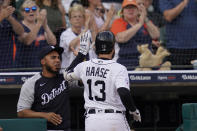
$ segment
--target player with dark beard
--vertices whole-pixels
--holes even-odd
[[[48,131],[70,131],[70,116],[69,97],[68,82],[64,80],[63,75],[59,73],[60,68],[61,64],[61,60],[60,57],[64,49],[60,47],[48,46],[42,49],[39,56],[40,56],[40,60],[42,67],[42,72],[35,75],[24,83],[21,89],[20,96],[19,98],[17,107],[18,117],[25,118],[45,118],[47,121],[47,127]]]

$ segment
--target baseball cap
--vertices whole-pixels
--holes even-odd
[[[48,54],[53,51],[59,52],[58,53],[60,56],[63,52],[65,50],[61,47],[50,46],[46,46],[42,48],[39,54],[39,59],[41,60],[42,59]]]
[[[136,0],[124,0],[122,4],[122,8],[123,8],[129,5],[133,5],[137,7],[137,3]]]

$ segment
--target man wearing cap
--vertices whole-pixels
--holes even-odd
[[[150,48],[151,42],[152,44],[152,39],[158,39],[160,34],[158,29],[152,22],[147,19],[146,12],[144,5],[138,5],[136,1],[137,0],[124,0],[122,4],[121,18],[115,20],[112,24],[111,30],[114,34],[117,42],[120,48],[118,56],[119,57],[117,61],[118,63],[122,64],[127,67],[127,69],[133,70],[135,67],[139,65],[138,63],[139,59],[138,58],[140,54],[139,53],[137,49],[137,45],[141,44],[145,44],[148,43]]]
[[[59,47],[49,46],[43,47],[39,55],[41,66],[42,64],[42,72],[34,75],[34,76],[27,80],[23,85],[21,89],[20,96],[18,101],[17,108],[18,117],[25,118],[43,118],[47,120],[47,127],[48,131],[70,131],[70,116],[69,97],[68,82],[64,80],[63,75],[58,73],[60,69],[61,63],[61,59],[60,57],[63,51],[63,48]]]

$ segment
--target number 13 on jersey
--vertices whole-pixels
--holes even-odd
[[[96,80],[94,83],[92,79],[88,79],[87,82],[89,90],[89,99],[92,100],[101,101],[105,101],[106,99],[105,86],[105,82],[102,80]],[[100,94],[102,94],[98,96],[94,94],[94,92],[98,92]]]

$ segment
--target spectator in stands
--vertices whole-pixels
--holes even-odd
[[[113,19],[114,21],[115,12],[116,12],[114,7],[115,6],[111,5],[109,10],[105,10],[105,9],[102,3],[100,1],[96,6],[95,10],[93,11],[95,12],[88,13],[91,12],[87,9],[86,11],[87,15],[86,14],[86,19],[88,18],[92,19],[89,21],[91,22],[90,25],[90,30],[96,33],[92,33],[93,38],[92,36],[93,41],[95,39],[95,35],[99,32],[103,31],[110,30]],[[97,56],[94,50],[95,50],[94,46],[89,52],[90,59],[95,58],[97,58]],[[90,6],[88,7],[92,7],[94,6]],[[92,5],[91,3],[90,5]]]
[[[17,111],[18,117],[23,118],[43,118],[47,120],[47,127],[48,131],[70,131],[70,114],[69,97],[68,82],[64,80],[63,75],[59,73],[60,68],[61,64],[61,60],[60,57],[63,51],[63,48],[59,47],[49,46],[45,46],[41,51],[39,55],[40,61],[42,65],[42,72],[40,73],[35,74],[32,78],[28,79],[23,85],[21,89],[20,95],[17,106]]]
[[[69,8],[73,7],[74,5],[79,4],[83,6],[81,2],[79,1],[81,0],[73,0],[70,4]],[[68,13],[67,11],[66,18],[66,23],[67,21],[66,25],[67,23],[67,28],[70,27],[71,27],[71,25],[69,19]]]
[[[22,37],[18,36],[16,39],[16,54],[15,63],[16,67],[22,67],[29,68],[36,67],[40,67],[39,60],[38,62],[37,55],[41,48],[48,45],[48,44],[52,45],[56,45],[56,39],[54,35],[48,25],[46,17],[47,13],[44,9],[40,11],[39,10],[38,6],[36,5],[34,1],[30,0],[26,0],[21,7],[21,13],[24,18],[21,23],[23,25],[25,32],[23,36]]]
[[[0,131],[3,131],[3,129],[4,128],[0,127]]]
[[[57,40],[57,44],[59,44],[59,39],[62,32],[63,31],[66,29],[66,21],[65,17],[66,13],[61,0],[36,0],[36,4],[42,9],[46,9],[47,13],[47,18],[48,24],[50,28],[55,35]]]
[[[157,27],[161,27],[165,25],[165,20],[162,15],[162,14],[156,11],[155,10],[153,5],[151,4],[153,4],[153,0],[137,0],[137,3],[140,4],[144,4],[145,7],[147,11],[147,18],[151,20]]]
[[[103,21],[101,17],[99,17],[95,14],[97,6],[100,6],[102,4],[101,1],[102,0],[86,0],[88,1],[84,3],[87,3],[86,15],[86,19],[90,17],[91,20],[90,29],[97,33],[101,31],[109,30],[110,26],[110,23],[115,13],[115,10],[113,6],[110,9],[106,14],[106,19]],[[97,34],[93,34],[93,41],[94,39],[96,35]]]
[[[196,59],[197,59],[197,36],[196,38],[197,30],[197,1],[195,0],[160,0],[160,8],[163,15],[167,22],[166,27],[166,40],[167,38],[166,46],[170,52],[172,54],[166,59],[169,60],[172,64],[173,65],[190,65],[189,68],[184,67],[180,68],[171,68],[174,69],[192,69],[191,66],[192,68],[190,61]]]
[[[158,48],[161,44],[165,44],[165,19],[164,19],[162,14],[158,12],[154,11],[154,8],[152,4],[153,4],[153,0],[136,0],[138,4],[138,5],[143,4],[145,7],[147,11],[147,19],[152,20],[150,21],[154,23],[152,24],[154,24],[159,28],[160,32],[160,37],[161,38],[152,40],[152,44],[153,48],[157,49],[157,46]]]
[[[159,4],[158,0],[154,6],[153,4],[153,0],[145,0],[145,6],[147,9],[147,16],[160,30],[160,36],[159,40],[154,41],[154,40],[151,42],[155,43],[153,42],[158,42],[158,45],[163,45],[164,47],[166,42],[165,33],[165,26],[166,22],[162,14],[159,10]],[[157,45],[156,43],[155,45]]]
[[[113,20],[113,17],[115,13],[115,9],[112,5],[108,12],[105,12],[106,19],[105,17],[105,19],[101,19],[103,18],[96,13],[98,13],[97,6],[102,6],[101,0],[86,0],[84,1],[82,0],[82,5],[83,3],[86,8],[87,6],[86,11],[86,20],[84,21],[88,21],[90,18],[89,28],[92,34],[92,41],[95,41],[96,34],[101,31],[109,30],[111,25],[111,21]],[[96,56],[94,49],[94,46],[89,52],[90,59],[93,58],[97,57]]]
[[[146,12],[144,5],[137,5],[136,1],[134,0],[124,0],[122,4],[122,17],[120,18],[115,20],[112,25],[111,31],[115,34],[116,40],[118,43],[120,48],[119,53],[119,57],[117,61],[118,62],[126,66],[127,68],[132,70],[135,67],[139,65],[138,63],[139,59],[138,58],[140,54],[137,50],[137,45],[139,44],[143,44],[148,43],[150,47],[152,40],[152,39],[156,39],[158,38],[160,34],[158,29],[151,21],[147,19]]]
[[[78,4],[71,7],[70,6],[68,17],[69,15],[69,19],[71,26],[70,28],[69,28],[61,34],[60,41],[60,46],[64,48],[64,52],[62,54],[62,68],[67,68],[75,58],[77,56],[78,52],[79,45],[80,39],[80,35],[82,32],[82,31],[86,32],[88,29],[88,23],[84,29],[85,21],[85,10],[82,5]]]
[[[96,7],[95,12],[95,17],[96,17],[100,18],[103,22],[104,25],[104,23],[105,15],[104,17],[105,13],[105,11],[106,11],[102,3],[101,3]],[[102,25],[101,24],[101,26],[102,26]]]
[[[94,17],[99,33],[100,31],[109,30],[111,26],[111,23],[115,14],[115,9],[113,5],[112,4],[109,10],[106,10],[101,2],[100,2],[95,9]]]
[[[20,23],[13,17],[13,12],[14,14],[15,8],[12,6],[10,6],[10,0],[0,0],[0,55],[1,53],[0,62],[0,69],[5,68],[12,68],[13,66],[13,39],[14,33],[15,33],[20,36],[23,35],[24,31],[24,30]]]

